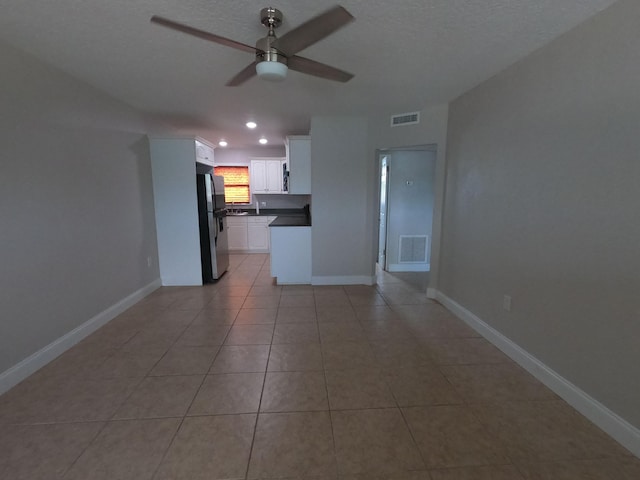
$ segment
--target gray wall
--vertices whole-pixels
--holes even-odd
[[[313,194],[312,211],[312,277],[341,277],[344,281],[348,278],[371,277],[371,252],[374,238],[367,227],[369,210],[372,203],[369,194],[375,160],[368,155],[367,144],[367,119],[356,117],[313,117],[311,123],[312,190]]]
[[[313,259],[313,276],[334,277],[372,278],[375,274],[375,264],[377,260],[378,230],[379,170],[377,150],[411,146],[433,145],[437,148],[436,176],[434,194],[433,234],[431,267],[432,277],[437,270],[441,212],[444,187],[447,117],[448,105],[442,105],[421,110],[421,124],[391,129],[389,114],[382,114],[368,117],[313,117],[311,124],[313,215],[312,239]],[[429,283],[435,286],[435,278]]]
[[[640,160],[640,90],[640,2],[624,0],[451,103],[449,114],[446,196],[439,289],[636,427],[640,427],[640,309],[638,301],[640,289]],[[514,297],[510,314],[501,308],[504,293]]]
[[[0,93],[0,262],[2,273],[0,277],[0,374],[117,302],[159,278],[148,143],[145,136],[150,126],[128,107],[4,44],[0,44],[2,63],[2,87]],[[147,267],[147,257],[151,257],[152,267]]]
[[[284,144],[279,146],[259,146],[251,148],[225,148],[219,147],[214,150],[214,163],[217,165],[250,165],[250,159],[254,157],[259,158],[285,158],[286,153]]]
[[[429,281],[429,289],[436,289],[438,280],[441,235],[442,212],[444,196],[448,110],[448,104],[425,108],[420,110],[420,123],[401,127],[390,127],[390,115],[400,113],[412,109],[390,112],[369,118],[369,154],[371,161],[377,163],[372,172],[373,176],[370,183],[371,208],[368,213],[369,218],[368,227],[371,232],[371,238],[375,238],[371,256],[371,265],[373,270],[377,260],[378,248],[378,214],[377,203],[379,198],[378,159],[377,150],[405,147],[430,145],[436,147],[436,165],[434,189],[434,215],[432,225],[431,266],[431,273]]]
[[[428,241],[432,242],[432,228],[434,201],[434,192],[436,157],[435,151],[420,150],[414,151],[404,150],[389,151],[389,185],[387,231],[387,264],[397,266],[396,271],[410,271],[410,264],[399,264],[399,243],[401,235],[428,235]],[[426,264],[430,262],[428,255]],[[407,181],[413,182],[407,186]]]

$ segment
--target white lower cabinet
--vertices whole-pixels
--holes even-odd
[[[227,217],[227,225],[228,247],[229,251],[243,251],[248,249],[248,238],[247,217]]]
[[[248,248],[252,251],[258,250],[259,251],[269,251],[269,246],[268,223],[267,217],[261,217],[257,216],[248,218]]]
[[[235,217],[232,216],[228,218],[228,238],[230,251],[254,253],[268,253],[270,249],[269,223],[275,219],[275,216],[257,216]]]

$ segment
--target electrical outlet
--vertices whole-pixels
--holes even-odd
[[[148,256],[147,259],[147,266],[150,267],[151,267],[152,263],[152,260],[150,256]]]
[[[267,202],[265,201],[261,201],[260,204],[261,207],[265,207],[267,206]]]
[[[511,306],[512,300],[511,296],[507,295],[504,295],[503,298],[503,309],[506,311],[510,312],[511,310]]]

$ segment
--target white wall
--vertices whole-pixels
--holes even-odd
[[[160,275],[163,286],[203,285],[197,189],[196,184],[196,143],[194,139],[168,138],[149,138],[151,162]],[[203,172],[211,171],[210,166],[198,163]]]
[[[0,390],[8,385],[4,372],[106,309],[158,280],[157,254],[149,155],[146,135],[149,125],[130,108],[0,42],[2,65],[2,88],[0,92],[0,282]],[[147,267],[147,257],[151,258],[152,266]]]
[[[443,292],[633,426],[640,427],[640,188],[640,94],[640,35],[640,2],[624,0],[453,102],[450,107],[447,185],[439,289]],[[502,310],[503,294],[512,295],[512,312]]]
[[[369,195],[375,162],[367,153],[367,120],[359,117],[313,117],[311,123],[311,165],[313,198],[312,209],[312,282],[321,284],[372,283],[371,254],[373,239],[369,221],[371,199]]]
[[[259,208],[274,209],[302,209],[307,204],[311,204],[311,195],[280,194],[253,194],[254,206],[256,200],[262,203],[259,205],[266,204]]]

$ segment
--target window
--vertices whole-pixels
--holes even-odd
[[[225,192],[225,203],[250,203],[250,193],[249,170],[249,166],[219,166],[214,168],[214,175],[224,176]]]

